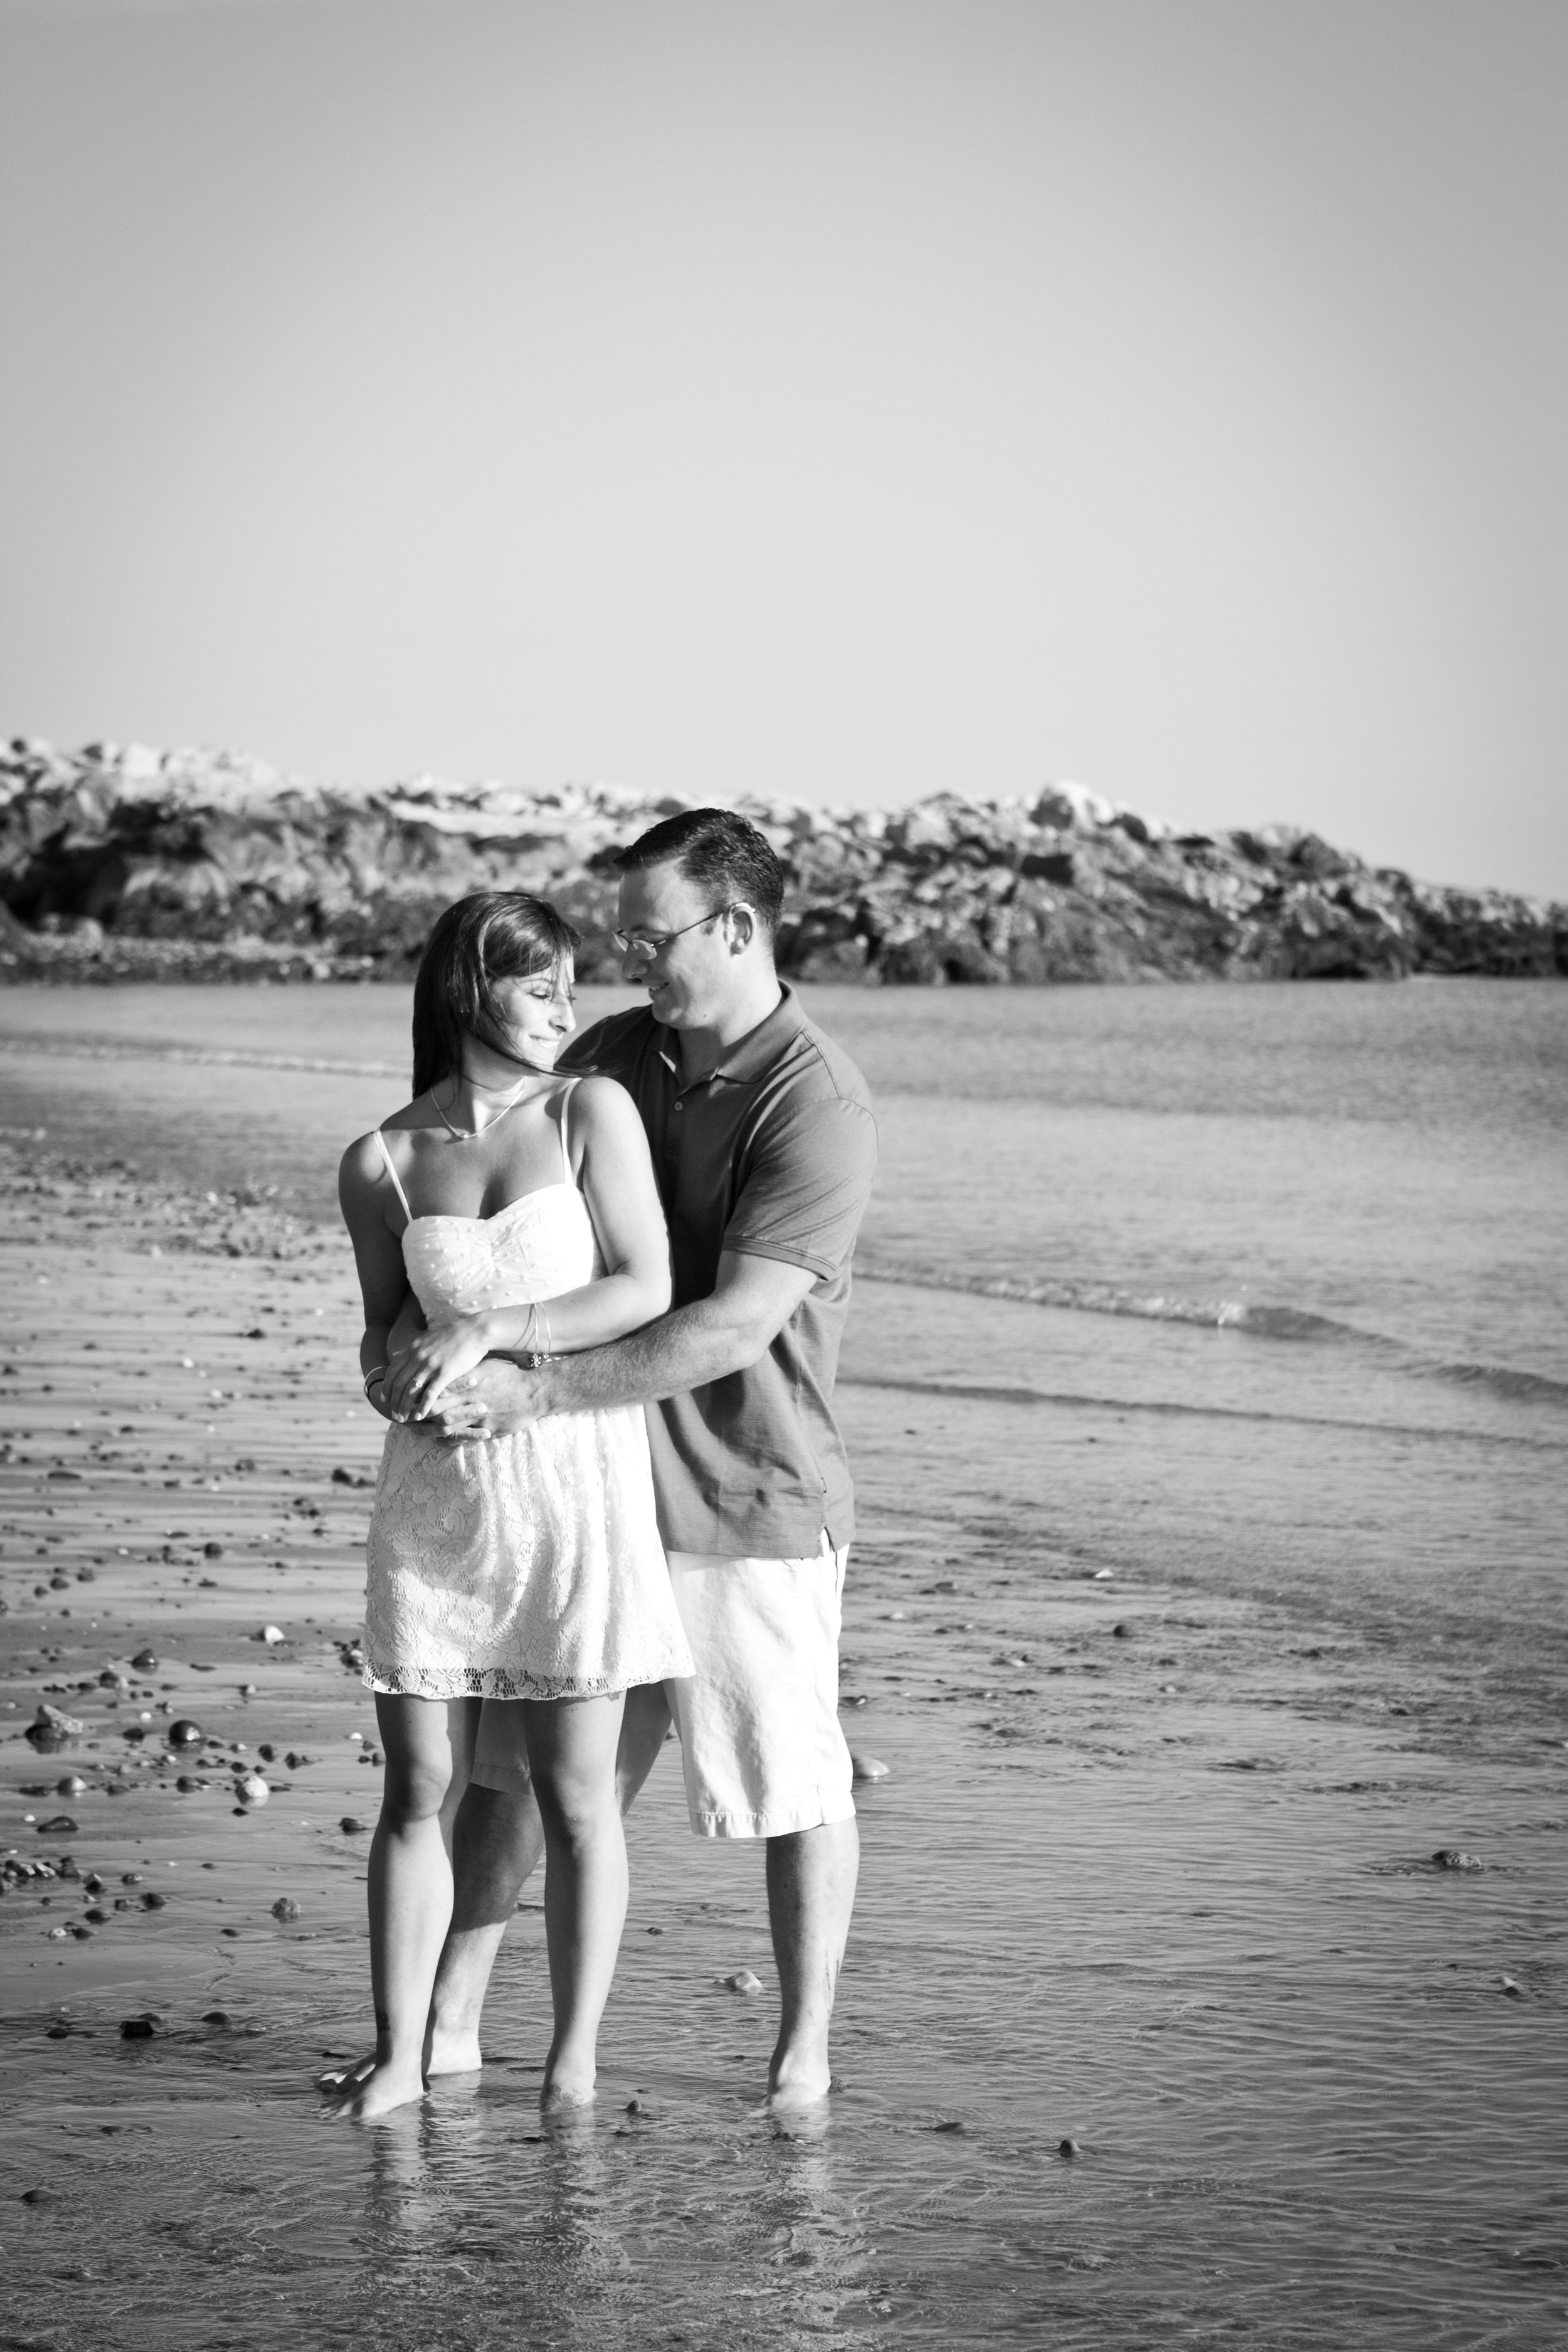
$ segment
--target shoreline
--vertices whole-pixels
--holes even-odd
[[[486,2021],[486,2074],[443,2086],[394,2132],[315,2133],[314,2072],[365,2038],[364,1848],[374,1816],[374,1710],[348,1660],[361,1618],[364,1517],[383,1427],[356,1397],[357,1305],[346,1243],[273,1201],[226,1199],[82,1161],[6,1194],[0,1246],[16,1325],[0,1375],[0,1852],[79,1874],[13,1881],[0,1908],[0,2096],[18,2207],[12,2289],[61,2352],[234,2343],[260,2351],[314,2328],[402,2347],[523,2324],[572,2347],[630,2346],[657,2316],[696,2340],[780,2347],[826,2327],[834,2340],[994,2345],[1017,2323],[1067,2347],[1135,2347],[1176,2309],[1202,2334],[1247,2316],[1269,2351],[1357,2340],[1424,2348],[1454,2325],[1548,2325],[1563,2301],[1546,2183],[1564,1967],[1550,1896],[1568,1755],[1511,1657],[1498,1671],[1283,1571],[1278,1546],[1249,1590],[1204,1558],[1200,1505],[1226,1461],[1244,1513],[1278,1493],[1287,1452],[1243,1465],[1197,1432],[1150,1433],[1127,1400],[1026,1407],[887,1386],[925,1336],[950,1352],[973,1306],[881,1286],[861,1298],[841,1399],[862,1501],[843,1639],[846,1730],[891,1771],[858,1793],[866,1861],[835,2046],[845,2083],[824,2137],[782,2140],[756,2116],[772,2007],[724,1990],[741,1968],[773,1984],[757,1856],[690,1839],[672,1764],[662,1764],[629,1825],[633,1894],[594,2123],[574,2144],[541,2133],[535,2103],[549,2017],[537,1880],[523,1891]],[[40,1703],[75,1715],[82,1732],[42,1757],[22,1735]],[[235,1811],[232,1768],[259,1763],[273,1785],[264,1807]],[[196,1768],[165,1737],[184,1717],[217,1740]],[[1313,2279],[1289,2333],[1272,2319],[1284,2275]],[[994,1301],[1001,1347],[1042,1311]],[[1434,2244],[1456,2196],[1464,2227]]]

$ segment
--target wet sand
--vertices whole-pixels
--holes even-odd
[[[843,1648],[847,1729],[889,1773],[863,1790],[864,1888],[841,1996],[831,2120],[783,2133],[757,2112],[774,1988],[757,1855],[691,1841],[668,1758],[632,1822],[633,1899],[595,2119],[581,2132],[542,2131],[534,2103],[549,2021],[537,1885],[524,1891],[486,2021],[487,2069],[373,2134],[318,2127],[314,2072],[365,2038],[364,1853],[378,1797],[372,1705],[346,1658],[361,1621],[363,1528],[381,1425],[356,1399],[357,1306],[346,1244],[261,1199],[212,1201],[124,1176],[43,1173],[26,1148],[5,1169],[6,1342],[0,1381],[0,1843],[9,1869],[0,1918],[9,2341],[57,2347],[897,2342],[1124,2346],[1244,2337],[1259,2346],[1556,2344],[1568,2335],[1562,1864],[1568,1781],[1549,1561],[1531,1537],[1489,1643],[1464,1614],[1465,1518],[1496,1513],[1496,1491],[1477,1492],[1462,1428],[1395,1432],[1381,1512],[1344,1501],[1344,1433],[1287,1417],[1238,1441],[1222,1417],[1148,1412],[1092,1335],[1103,1394],[1031,1398],[1027,1362],[1048,1353],[1067,1391],[1085,1318],[972,1305],[883,1284],[861,1290],[841,1395],[862,1496]],[[1562,1462],[1521,1444],[1520,1525]],[[23,1737],[42,1702],[83,1727],[42,1756]],[[236,1811],[236,1763],[269,1780],[265,1806]],[[201,1748],[169,1748],[176,1719],[200,1726]],[[761,2000],[724,1988],[744,1968],[763,1980]],[[965,1381],[984,1345],[994,1391]]]

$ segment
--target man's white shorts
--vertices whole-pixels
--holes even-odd
[[[693,1677],[669,1681],[664,1685],[680,1738],[688,1803],[693,1832],[708,1837],[767,1838],[853,1817],[852,1766],[837,1715],[837,1652],[847,1549],[832,1550],[825,1535],[820,1555],[793,1559],[675,1553],[668,1556],[672,1587],[697,1671]],[[529,1779],[519,1703],[487,1699],[482,1711],[472,1776],[483,1787],[524,1790]]]

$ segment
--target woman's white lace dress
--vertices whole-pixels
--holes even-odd
[[[444,1441],[415,1423],[388,1427],[369,1532],[364,1680],[374,1690],[438,1698],[467,1695],[547,1700],[599,1695],[693,1672],[658,1532],[643,1412],[633,1407],[554,1415],[519,1433],[479,1442]],[[521,1196],[490,1217],[412,1216],[402,1236],[407,1275],[429,1324],[489,1308],[548,1299],[603,1276],[593,1224],[566,1160],[567,1181]],[[383,1155],[407,1214],[407,1202],[383,1141]]]

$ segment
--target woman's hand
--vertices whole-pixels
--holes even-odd
[[[479,1365],[490,1351],[494,1337],[489,1317],[479,1315],[458,1319],[418,1333],[389,1366],[385,1381],[379,1392],[386,1416],[400,1423],[429,1418],[446,1387]]]

